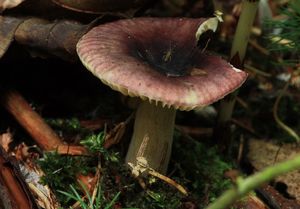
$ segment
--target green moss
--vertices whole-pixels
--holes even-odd
[[[183,139],[181,140],[176,140],[173,150],[173,159],[177,161],[178,166],[181,170],[182,174],[181,175],[188,179],[192,192],[198,197],[195,198],[200,199],[199,203],[200,207],[204,206],[215,199],[225,190],[230,187],[231,183],[230,180],[224,177],[224,172],[233,168],[232,164],[225,161],[217,152],[216,148],[212,147],[208,147],[194,140],[190,139]]]
[[[84,138],[80,143],[86,147],[91,153],[97,154],[101,154],[104,158],[106,161],[113,162],[119,162],[119,156],[118,152],[108,152],[108,150],[104,148],[105,136],[105,131],[103,131],[97,134],[91,134]]]
[[[56,152],[49,152],[44,154],[43,158],[40,158],[37,162],[46,175],[42,177],[42,183],[49,185],[54,192],[60,203],[64,206],[69,205],[69,200],[65,198],[65,196],[57,192],[58,190],[62,190],[66,191],[67,185],[76,185],[76,175],[81,174],[86,174],[90,172],[93,172],[95,167],[95,163],[93,159],[85,157],[65,156],[60,155]],[[67,190],[68,193],[72,191]]]
[[[104,162],[103,169],[102,173],[103,173],[102,189],[107,194],[115,194],[121,192],[120,196],[118,200],[121,207],[126,208],[153,209],[165,208],[166,209],[176,209],[181,208],[184,196],[176,189],[172,187],[166,183],[156,178],[147,176],[142,178],[147,185],[147,189],[144,189],[139,185],[138,180],[132,177],[128,168],[128,167],[123,164],[118,163],[114,162]],[[182,184],[184,183],[175,179],[178,183]]]
[[[82,129],[82,128],[78,119],[76,118],[65,119],[61,118],[50,118],[52,119],[47,119],[46,122],[52,127],[56,129],[58,129],[66,131],[78,131]]]
[[[225,180],[223,176],[224,171],[231,169],[233,166],[225,162],[217,153],[215,148],[209,148],[193,140],[186,141],[176,140],[173,150],[173,159],[177,162],[170,168],[175,170],[171,178],[188,189],[191,195],[188,197],[183,196],[177,189],[158,179],[151,177],[144,177],[143,179],[147,185],[147,189],[142,189],[138,183],[137,179],[132,177],[128,169],[119,158],[118,152],[106,150],[103,146],[105,139],[105,131],[96,133],[85,132],[85,137],[81,140],[81,144],[88,148],[90,152],[94,154],[94,157],[84,157],[62,156],[54,152],[46,153],[43,158],[39,160],[39,164],[46,174],[42,180],[50,186],[57,196],[59,201],[65,209],[75,201],[70,198],[66,198],[65,194],[74,194],[74,191],[80,191],[79,187],[76,182],[76,175],[83,173],[95,172],[99,158],[99,154],[101,155],[102,173],[102,180],[101,189],[104,191],[106,200],[112,200],[115,194],[119,194],[117,204],[124,208],[157,209],[157,208],[174,209],[181,208],[185,204],[190,204],[202,207],[213,200],[224,190],[230,185],[229,180]],[[83,135],[78,120],[74,119],[68,120],[60,120],[50,121],[51,125],[63,131],[75,131],[79,134]],[[180,134],[176,134],[175,138],[180,138]],[[199,202],[194,200],[200,198]],[[60,190],[64,193],[56,192]],[[73,185],[72,189],[69,185]]]

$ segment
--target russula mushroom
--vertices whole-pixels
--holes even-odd
[[[150,0],[53,0],[51,1],[65,8],[76,11],[95,14],[99,14],[109,12],[116,12],[125,11],[131,9],[131,10],[139,8],[146,4]]]
[[[162,173],[166,173],[171,151],[176,110],[189,110],[199,107],[204,107],[220,99],[240,86],[247,77],[246,73],[235,68],[219,57],[204,54],[202,49],[197,49],[197,39],[195,35],[199,26],[207,19],[173,18],[136,18],[128,20],[122,20],[98,26],[94,28],[81,38],[77,45],[77,52],[84,66],[89,70],[105,84],[125,95],[133,97],[140,97],[142,101],[136,112],[134,131],[126,158],[126,162],[137,171],[146,166]]]

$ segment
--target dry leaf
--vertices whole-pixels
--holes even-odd
[[[25,160],[28,156],[28,147],[24,142],[16,146],[14,150],[14,154],[15,158],[19,161],[25,161]]]
[[[30,190],[35,197],[37,199],[35,199],[38,205],[43,208],[48,209],[54,209],[59,208],[60,205],[56,199],[53,193],[48,186],[41,183],[41,177],[45,175],[44,174],[42,170],[36,165],[32,163],[29,166],[27,163],[23,164],[19,163],[20,170],[21,172],[24,177],[26,182],[29,187]]]
[[[77,179],[78,183],[84,185],[83,192],[84,190],[85,189],[90,192],[92,192],[95,187],[97,180],[97,178],[95,178],[95,174],[89,173],[87,175],[79,174],[77,174]]]
[[[121,122],[113,128],[110,132],[106,134],[104,146],[107,149],[111,146],[115,144],[118,144],[122,138],[125,132],[126,126],[126,122]]]
[[[4,149],[7,153],[9,149],[9,145],[12,141],[12,135],[9,131],[6,133],[4,133],[0,135],[0,147],[1,145],[3,149]]]
[[[5,11],[3,10],[13,8],[17,6],[25,0],[0,0],[0,12]]]
[[[28,151],[29,147],[24,143],[20,143],[14,150],[12,154],[16,157],[20,171],[25,181],[28,186],[30,191],[33,195],[37,204],[42,208],[47,209],[56,209],[60,206],[55,196],[51,190],[50,190],[49,186],[41,183],[41,178],[45,175],[41,168],[36,164],[36,160],[38,157],[37,153]]]
[[[0,16],[0,58],[5,54],[8,49],[10,45],[14,40],[14,36],[15,32],[18,27],[24,20],[23,18],[8,17]],[[1,11],[1,6],[0,7],[0,13]],[[0,2],[3,1],[1,0],[0,0]],[[0,4],[1,5],[1,3]]]

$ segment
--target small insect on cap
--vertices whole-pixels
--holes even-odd
[[[220,99],[237,88],[245,81],[247,74],[235,68],[219,57],[204,54],[201,49],[197,48],[196,32],[207,19],[202,18],[198,19],[184,18],[136,18],[134,19],[122,20],[98,26],[94,28],[81,38],[77,45],[77,52],[84,66],[104,83],[108,85],[113,89],[130,96],[137,97],[153,102],[160,103],[164,106],[172,107],[183,110],[189,110],[201,106],[206,106]]]

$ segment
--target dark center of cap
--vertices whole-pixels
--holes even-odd
[[[133,38],[129,48],[131,48],[131,54],[138,59],[148,64],[155,70],[167,76],[172,77],[176,77],[189,75],[194,63],[193,59],[195,54],[199,51],[196,45],[192,47],[185,45],[181,42],[180,44],[175,41],[169,40],[168,41],[159,39],[145,40],[141,41]]]

